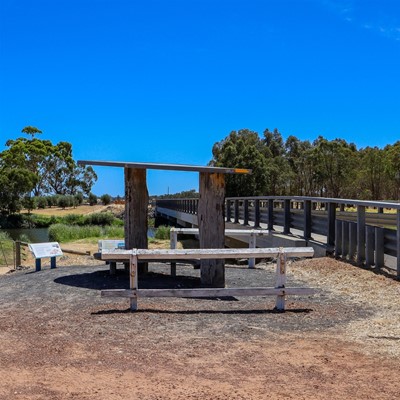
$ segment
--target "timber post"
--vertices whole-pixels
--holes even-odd
[[[148,195],[146,179],[146,169],[132,168],[125,168],[125,249],[131,249],[135,248],[144,249],[148,249],[148,239],[147,235],[148,227],[147,215],[148,203]],[[148,270],[147,263],[140,263],[138,266],[138,274],[147,273]]]
[[[366,218],[365,211],[366,213],[365,206],[358,205],[357,210],[357,262],[358,264],[362,264],[365,260],[365,245],[366,237],[365,226]],[[398,256],[397,261],[399,258]]]
[[[21,241],[15,241],[15,269],[19,268],[21,265]]]
[[[225,236],[225,214],[224,210],[225,192],[225,178],[223,174],[219,173],[209,173],[201,172],[199,180],[200,196],[198,206],[198,219],[200,247],[204,249],[211,248],[224,248]],[[218,259],[211,259],[209,260],[201,260],[201,281],[202,285],[212,287],[225,287],[225,281],[224,260]],[[235,202],[235,219],[238,208]]]

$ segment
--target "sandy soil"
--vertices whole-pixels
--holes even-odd
[[[106,288],[128,287],[128,277],[121,267],[115,277],[110,277],[106,265],[60,267],[54,270],[45,268],[40,272],[20,271],[0,277],[0,399],[202,399],[234,400],[239,399],[398,399],[400,392],[398,374],[400,350],[400,283],[386,276],[377,274],[328,258],[297,261],[289,267],[289,286],[306,286],[319,288],[319,293],[313,296],[289,298],[287,313],[274,313],[274,298],[170,299],[140,299],[138,313],[129,312],[127,299],[105,299],[100,297],[99,289]],[[167,275],[168,267],[152,264],[150,275],[140,278],[139,287],[194,287],[199,284],[198,271],[189,266],[178,266],[178,277],[173,279]],[[226,272],[228,286],[273,286],[274,263],[263,263],[253,270],[238,266],[228,266]]]

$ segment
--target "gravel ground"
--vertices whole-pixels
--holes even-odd
[[[129,312],[127,299],[108,299],[100,297],[99,290],[107,288],[128,288],[128,274],[120,268],[116,276],[111,277],[105,265],[61,266],[53,270],[46,267],[40,272],[25,270],[0,276],[0,399],[222,399],[311,399],[335,398],[392,399],[400,395],[397,371],[400,365],[399,281],[328,258],[294,262],[289,267],[288,286],[314,287],[320,291],[314,296],[288,297],[286,313],[277,313],[273,310],[275,299],[271,297],[219,298],[215,299],[177,298],[139,299],[139,312]],[[189,266],[178,266],[176,280],[168,276],[169,268],[161,264],[151,264],[150,274],[139,281],[139,287],[198,287],[200,272]],[[228,266],[226,270],[227,287],[274,286],[275,268],[274,263],[261,263],[254,271],[242,266]],[[78,263],[88,258],[74,259]]]

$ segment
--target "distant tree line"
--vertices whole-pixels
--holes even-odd
[[[320,136],[312,142],[300,140],[294,136],[290,136],[285,140],[277,129],[271,131],[267,128],[261,136],[256,132],[245,129],[233,131],[224,139],[214,144],[212,151],[213,157],[208,165],[236,168],[250,168],[254,172],[250,175],[228,175],[226,183],[226,196],[283,195],[314,196],[377,200],[400,200],[400,141],[382,148],[370,147],[358,149],[354,143],[349,143],[342,139],[328,140]]]
[[[174,194],[170,194],[156,195],[151,196],[152,198],[157,199],[173,199],[192,198],[197,198],[199,197],[199,193],[194,189],[191,189],[191,190],[179,192]]]
[[[72,156],[72,144],[67,142],[61,142],[54,144],[49,140],[38,139],[34,136],[42,133],[37,127],[28,126],[21,130],[32,138],[21,137],[15,140],[7,140],[6,145],[7,149],[0,153],[0,213],[7,215],[19,211],[22,207],[33,208],[35,204],[33,198],[38,199],[44,196],[55,195],[64,196],[63,201],[72,201],[73,205],[80,200],[72,200],[80,195],[89,196],[92,187],[97,177],[92,167],[82,167],[77,165]],[[45,200],[41,199],[39,204],[43,205]],[[69,200],[65,197],[69,195]]]

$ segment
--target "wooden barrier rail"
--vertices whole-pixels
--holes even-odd
[[[192,297],[245,296],[259,296],[276,295],[276,310],[285,311],[285,295],[314,295],[316,290],[308,288],[286,288],[286,264],[287,258],[300,257],[312,257],[314,253],[313,249],[309,247],[302,248],[269,248],[247,249],[168,249],[147,250],[143,249],[123,250],[107,250],[102,253],[103,260],[125,260],[129,257],[130,283],[130,289],[116,289],[102,290],[101,295],[105,297],[121,297],[130,298],[130,309],[133,311],[137,310],[137,303],[138,297]],[[179,260],[194,259],[224,259],[247,258],[270,258],[277,257],[276,278],[276,286],[272,288],[261,287],[233,288],[209,288],[187,289],[138,289],[138,273],[137,269],[139,261]]]
[[[225,235],[235,235],[239,236],[244,235],[249,236],[249,248],[256,248],[256,237],[266,235],[270,232],[268,230],[260,229],[225,229]],[[178,228],[172,227],[170,230],[170,249],[176,249],[177,245],[178,234],[182,234],[193,235],[199,234],[199,228]],[[255,268],[255,258],[248,258],[248,268]],[[176,272],[176,264],[171,263],[171,275],[175,276]]]

